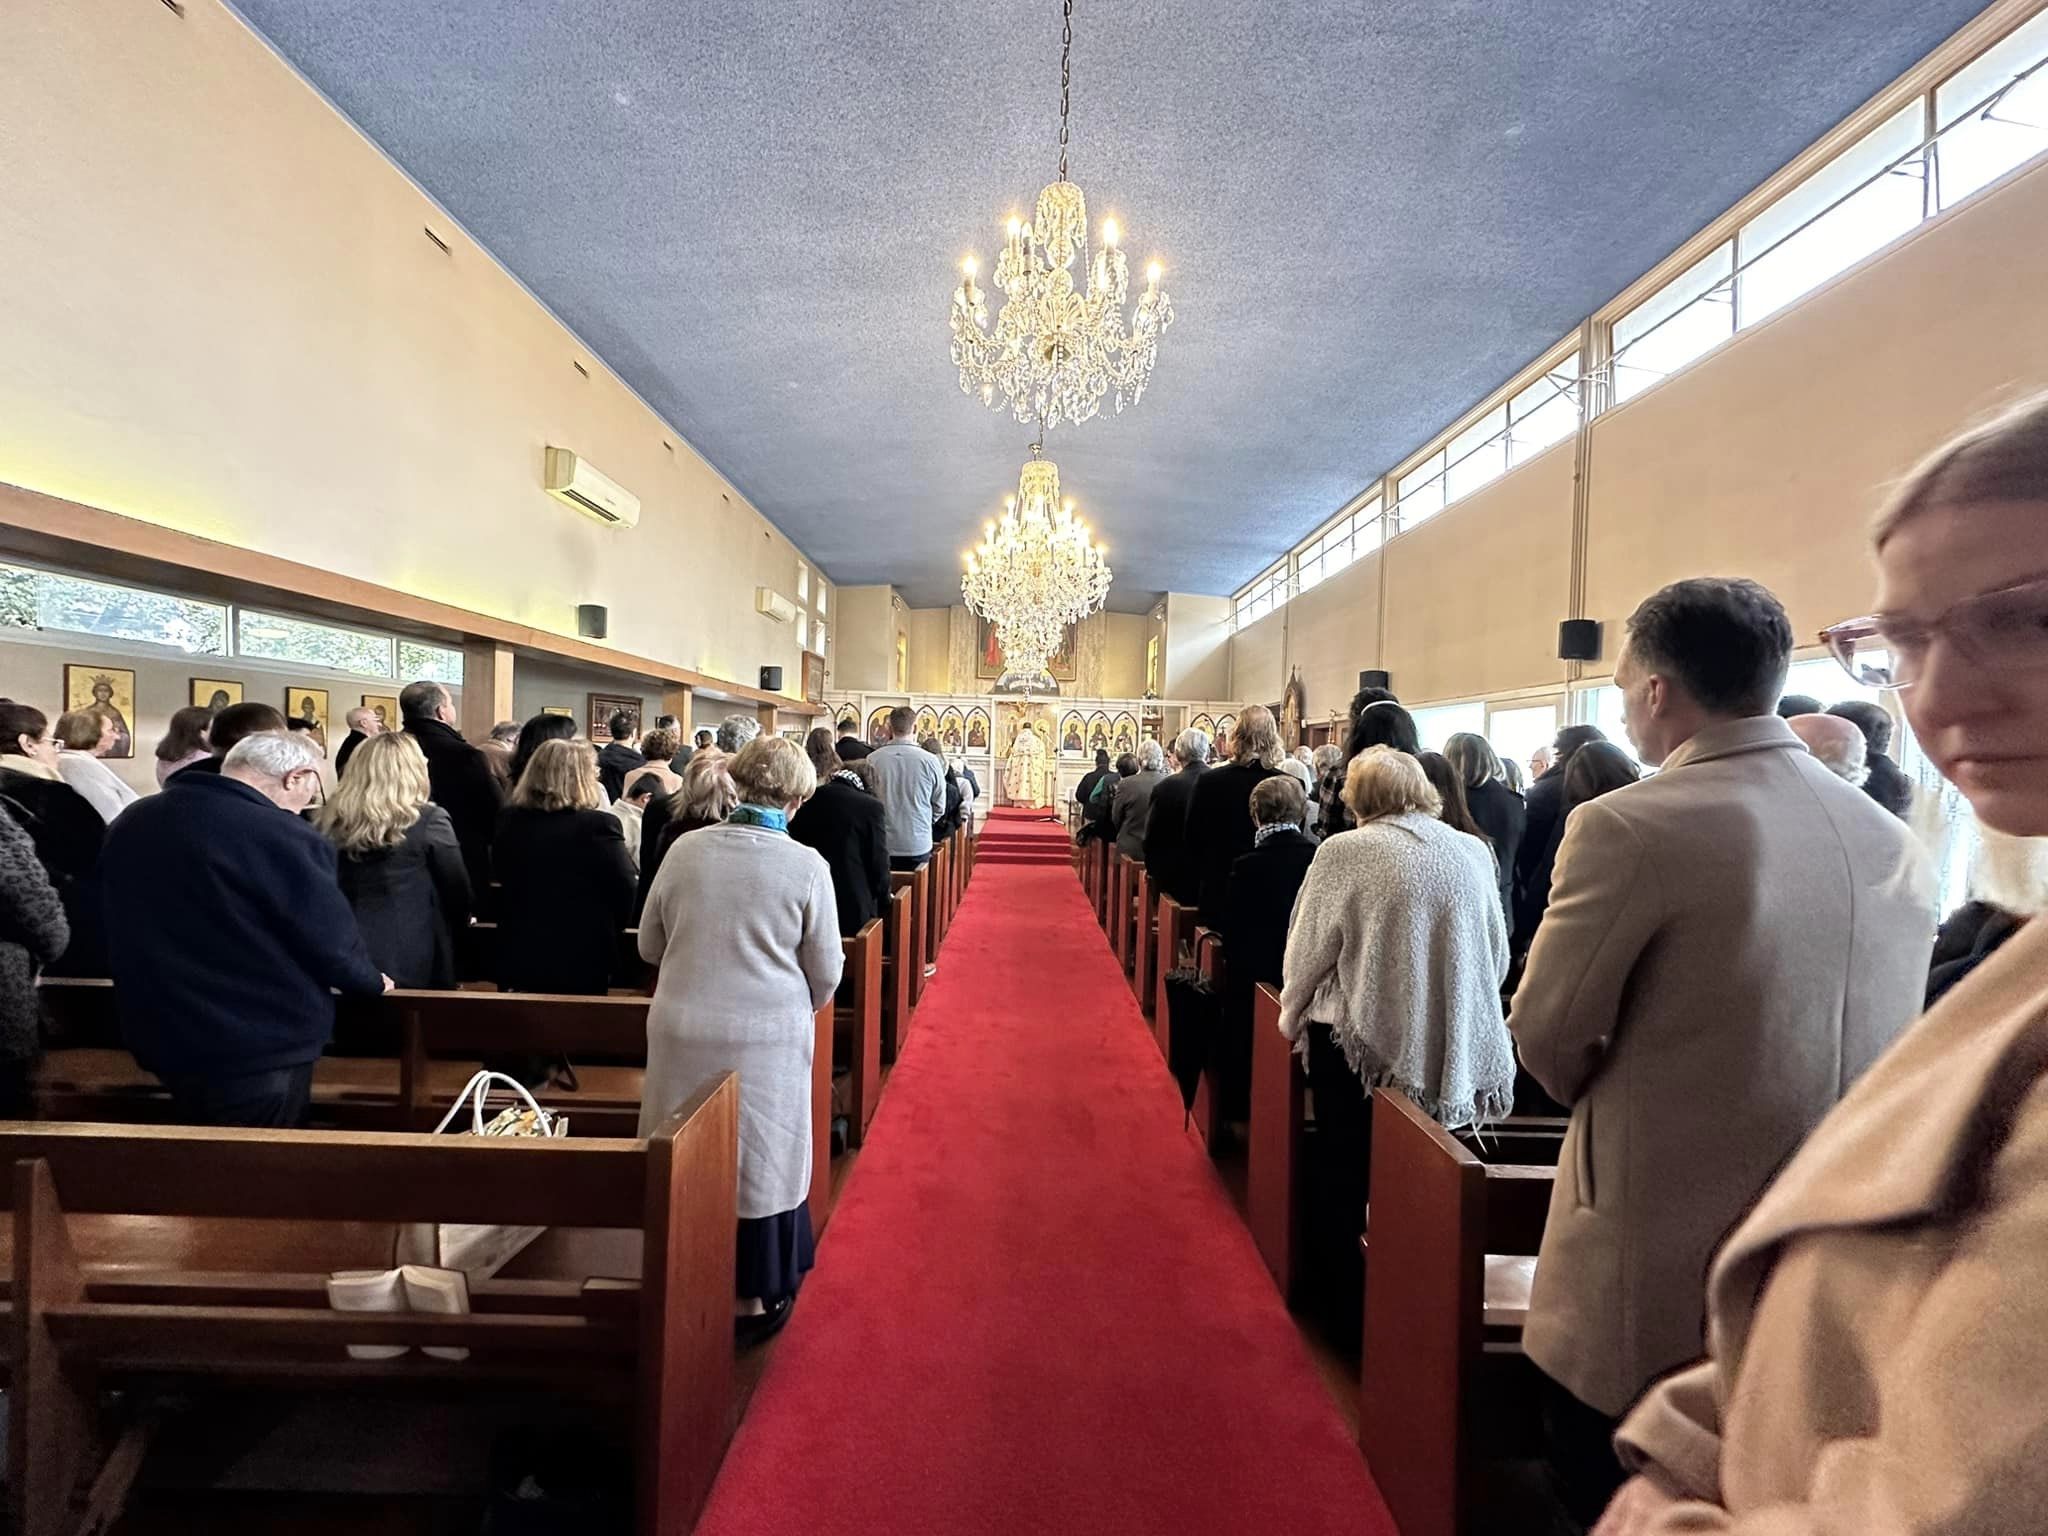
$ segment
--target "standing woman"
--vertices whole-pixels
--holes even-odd
[[[802,1277],[813,1261],[814,1239],[807,1206],[813,1158],[811,1090],[816,1011],[832,999],[844,965],[832,881],[824,858],[787,836],[788,819],[814,792],[817,777],[802,751],[779,736],[758,736],[729,761],[741,802],[725,823],[678,839],[662,863],[639,925],[639,954],[660,969],[648,1023],[649,1047],[639,1134],[648,1135],[690,1095],[718,1072],[737,1071],[740,1085],[739,1226],[736,1262],[736,1312],[743,1341],[769,1335],[786,1320]]]
[[[42,1048],[40,1008],[36,987],[39,972],[66,949],[70,934],[62,902],[41,865],[30,838],[7,812],[0,810],[0,1119],[26,1119],[32,1114],[32,1078]]]
[[[138,793],[123,781],[100,759],[115,746],[119,734],[115,719],[109,715],[81,709],[60,716],[53,733],[59,747],[56,765],[60,776],[110,824],[120,812],[139,798]]]
[[[1250,796],[1258,784],[1278,773],[1283,751],[1272,714],[1265,706],[1247,706],[1238,721],[1232,740],[1235,755],[1232,761],[1205,771],[1194,783],[1187,814],[1185,833],[1187,857],[1195,876],[1202,924],[1219,930],[1225,921],[1230,873],[1237,858],[1253,850],[1255,835]]]
[[[682,787],[676,792],[651,853],[643,840],[639,887],[639,904],[643,907],[663,859],[680,836],[722,824],[740,800],[729,771],[731,759],[716,748],[700,748],[693,754],[682,776]]]
[[[1443,752],[1459,779],[1471,817],[1483,831],[1492,846],[1500,869],[1499,886],[1503,911],[1509,918],[1512,939],[1512,893],[1513,871],[1525,828],[1526,808],[1521,798],[1506,780],[1505,766],[1484,736],[1463,731],[1450,737]]]
[[[1351,763],[1373,746],[1386,746],[1413,756],[1420,752],[1419,733],[1411,715],[1388,690],[1377,688],[1366,688],[1354,696],[1352,722],[1344,744],[1342,762],[1333,774],[1326,774],[1318,792],[1322,803],[1320,834],[1326,838],[1357,824],[1344,795]]]
[[[1707,1277],[1707,1360],[1654,1386],[1619,1429],[1618,1448],[1635,1473],[1598,1525],[1600,1536],[1766,1532],[2004,1533],[2039,1530],[2048,1501],[2048,1284],[2048,933],[2037,888],[2001,902],[2031,918],[1873,1064],[1808,1137],[1721,1249]],[[2022,863],[2041,868],[2048,832],[2048,396],[1952,442],[1907,478],[1877,525],[1878,611],[1826,634],[1854,678],[1895,688],[1919,746],[1968,801],[1988,840],[2024,844]]]
[[[39,709],[11,701],[0,701],[0,806],[28,833],[48,877],[62,899],[70,929],[70,943],[50,969],[70,976],[103,976],[108,974],[96,871],[107,827],[97,811],[61,778],[57,766],[58,748],[50,733],[48,719]]]
[[[519,728],[508,771],[510,783],[515,789],[536,752],[547,742],[559,740],[574,740],[577,733],[575,721],[570,717],[543,713],[530,718]]]
[[[338,877],[373,961],[398,987],[448,989],[458,984],[453,934],[468,925],[473,893],[447,811],[430,802],[426,757],[410,734],[386,732],[361,739],[350,761],[354,771],[339,781],[333,795],[316,813],[315,822],[339,852]]]
[[[502,990],[602,996],[610,987],[620,935],[631,923],[638,878],[618,820],[601,807],[595,751],[583,742],[556,739],[544,742],[532,755],[501,816],[492,850],[492,867],[499,881],[497,979]]]
[[[194,705],[181,708],[170,717],[166,733],[155,749],[154,775],[159,788],[178,770],[212,756],[207,737],[216,710],[210,705]]]

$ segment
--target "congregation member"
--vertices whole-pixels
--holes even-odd
[[[1889,812],[1903,820],[1910,816],[1914,797],[1912,782],[1890,755],[1894,730],[1892,717],[1881,705],[1859,700],[1850,700],[1830,707],[1828,714],[1850,721],[1863,734],[1866,746],[1865,756],[1868,772],[1862,786],[1866,794]]]
[[[1397,1088],[1450,1131],[1479,1126],[1511,1111],[1516,1059],[1502,1017],[1499,989],[1509,967],[1505,925],[1497,900],[1497,872],[1487,844],[1441,820],[1442,802],[1415,754],[1376,745],[1351,760],[1344,795],[1356,826],[1321,843],[1299,892],[1285,949],[1280,1029],[1304,1062],[1315,1106],[1322,1201],[1313,1223],[1319,1270],[1338,1293],[1355,1294],[1370,1172],[1372,1088]]]
[[[1801,1140],[1916,1013],[1924,986],[1934,918],[1914,848],[1900,823],[1818,764],[1773,708],[1787,673],[1793,632],[1777,599],[1749,580],[1688,579],[1648,597],[1630,617],[1615,674],[1631,743],[1657,774],[1569,810],[1546,914],[1515,997],[1511,1022],[1524,1067],[1571,1114],[1536,1272],[1523,1347],[1545,1376],[1545,1428],[1552,1468],[1568,1509],[1582,1521],[1593,1518],[1622,1478],[1610,1444],[1616,1420],[1656,1377],[1698,1355],[1702,1322],[1700,1287],[1711,1252]]]
[[[60,778],[86,800],[105,822],[111,823],[120,812],[139,798],[138,793],[110,769],[102,759],[114,747],[119,730],[112,716],[89,710],[68,712],[59,717],[53,732],[58,748],[56,765]]]
[[[516,787],[529,763],[542,746],[551,741],[574,741],[577,736],[576,725],[572,717],[542,713],[531,717],[520,726],[509,764],[509,784]]]
[[[338,852],[338,878],[373,962],[400,987],[446,989],[458,985],[455,935],[468,926],[473,897],[464,860],[447,811],[431,801],[427,761],[414,738],[404,733],[367,732],[347,774],[313,820]]]
[[[1515,867],[1513,929],[1515,950],[1519,956],[1527,953],[1548,904],[1553,868],[1564,819],[1564,776],[1572,757],[1587,744],[1606,741],[1605,733],[1591,724],[1566,725],[1557,732],[1545,769],[1535,773],[1535,757],[1531,763],[1533,776],[1525,795],[1524,832]]]
[[[206,737],[215,712],[211,706],[196,705],[180,708],[171,715],[165,734],[155,749],[153,772],[160,790],[171,775],[212,755]]]
[[[648,765],[649,757],[636,745],[638,734],[633,716],[623,711],[615,711],[607,721],[608,741],[597,754],[600,783],[609,799],[616,801],[623,796],[627,775]]]
[[[1198,880],[1187,840],[1188,813],[1197,779],[1206,771],[1211,748],[1209,733],[1191,726],[1174,738],[1173,758],[1177,770],[1155,786],[1150,796],[1143,848],[1148,880],[1156,890],[1187,906],[1196,904],[1199,894]]]
[[[484,753],[463,738],[457,728],[458,716],[449,690],[439,682],[417,681],[403,688],[398,699],[405,730],[419,744],[428,764],[432,800],[447,812],[461,848],[473,891],[481,902],[492,881],[491,850],[503,801],[498,782]]]
[[[765,1337],[785,1323],[802,1279],[815,1258],[808,1204],[812,1167],[812,1072],[816,1011],[830,1003],[841,980],[843,959],[833,882],[825,860],[789,835],[789,819],[811,797],[817,780],[807,755],[779,736],[762,736],[740,750],[730,767],[741,800],[725,823],[682,839],[665,859],[640,921],[640,957],[660,968],[648,1022],[648,1056],[639,1133],[649,1135],[718,1072],[736,1071],[740,1087],[738,1234],[735,1268],[736,1324],[742,1343]]]
[[[1166,778],[1164,752],[1157,741],[1145,740],[1135,754],[1136,772],[1119,783],[1114,793],[1110,810],[1111,831],[1118,851],[1127,858],[1141,861],[1144,855],[1144,840],[1149,820],[1152,796]]]
[[[1254,846],[1254,831],[1250,811],[1251,794],[1257,785],[1277,773],[1282,750],[1271,710],[1256,704],[1241,712],[1233,738],[1234,760],[1208,769],[1194,783],[1186,823],[1186,837],[1203,925],[1217,928],[1223,920],[1230,870],[1236,859]]]
[[[851,938],[868,921],[886,914],[893,892],[887,845],[886,813],[881,803],[839,757],[830,732],[821,726],[808,733],[805,752],[814,772],[815,790],[790,820],[789,833],[795,841],[816,851],[824,860],[830,874],[840,935]]]
[[[1081,808],[1084,827],[1087,822],[1094,792],[1103,779],[1113,774],[1111,754],[1105,749],[1099,748],[1095,751],[1093,767],[1078,779],[1073,795],[1073,801]]]
[[[334,757],[334,766],[337,779],[346,772],[348,765],[356,750],[363,742],[385,732],[384,722],[373,708],[359,706],[346,712],[344,717],[347,733]]]
[[[305,742],[320,760],[325,760],[327,754],[324,736],[319,725],[311,716],[287,716],[286,725],[287,733],[297,737]],[[312,802],[315,808],[326,801],[324,782],[316,789]]]
[[[1326,838],[1357,824],[1343,791],[1348,779],[1349,764],[1373,746],[1386,746],[1414,757],[1421,749],[1418,730],[1411,715],[1392,693],[1380,687],[1361,689],[1352,702],[1353,716],[1342,751],[1342,760],[1319,787],[1322,800],[1320,834]]]
[[[1603,1536],[1770,1532],[2018,1532],[2035,1530],[2048,1503],[2048,1404],[2038,1386],[2048,1362],[2048,1291],[2040,1282],[2048,1225],[2048,928],[2037,918],[2024,926],[1878,1060],[1809,1136],[1719,1251],[1707,1284],[1705,1361],[1657,1385],[1621,1427],[1623,1459],[1638,1473],[1600,1523]],[[1878,615],[1829,632],[1844,657],[1866,639],[1884,648],[1907,720],[1937,770],[1962,792],[1989,842],[2021,845],[2022,889],[1999,893],[2017,909],[2040,913],[2048,801],[2048,399],[2037,399],[1945,446],[1904,481],[1877,525]]]
[[[638,880],[619,821],[601,807],[595,752],[584,742],[555,740],[541,744],[522,774],[503,813],[490,855],[499,881],[497,980],[502,990],[602,996],[610,986],[621,933],[632,924]]]
[[[655,718],[654,732],[664,733],[664,740],[673,739],[674,746],[663,759],[670,773],[679,777],[696,749],[687,741],[681,722],[676,715],[663,713]],[[652,763],[655,755],[644,740],[641,748]]]
[[[495,723],[486,737],[476,744],[502,793],[508,793],[514,780],[511,767],[522,727],[519,721],[501,721]]]
[[[182,771],[205,775],[218,774],[228,752],[241,741],[255,734],[287,732],[287,721],[282,712],[269,705],[251,700],[215,710],[207,728],[208,755],[190,763]]]
[[[1138,772],[1138,762],[1134,753],[1123,753],[1116,759],[1113,773],[1098,781],[1089,799],[1084,830],[1086,836],[1109,844],[1114,838],[1113,814],[1116,796],[1122,784],[1133,778]]]
[[[730,759],[714,749],[702,749],[693,755],[669,807],[650,861],[644,846],[640,869],[637,906],[643,907],[661,864],[678,839],[689,834],[722,823],[738,803],[738,792],[729,773]]]
[[[695,731],[693,741],[695,750],[701,752],[713,747],[715,743],[714,734],[708,729],[699,729]]]
[[[1533,751],[1528,761],[1526,772],[1530,782],[1540,779],[1548,773],[1555,761],[1555,749],[1550,746],[1542,746]]]
[[[893,870],[916,870],[932,857],[932,826],[946,814],[944,773],[939,761],[919,746],[914,734],[916,714],[910,706],[898,706],[889,712],[890,743],[872,752],[867,760],[876,791],[886,813],[888,850]]]
[[[1800,716],[1820,713],[1822,706],[1816,698],[1801,694],[1785,694],[1778,700],[1774,711],[1779,718],[1789,720]]]
[[[1260,783],[1250,794],[1250,812],[1254,827],[1254,847],[1233,861],[1227,887],[1221,936],[1225,955],[1224,1035],[1212,1057],[1219,1069],[1223,1116],[1230,1121],[1248,1116],[1255,987],[1261,981],[1279,989],[1283,979],[1283,962],[1295,901],[1319,844],[1305,829],[1310,801],[1293,776],[1275,776]]]
[[[1499,855],[1481,824],[1473,817],[1466,799],[1462,777],[1443,753],[1425,751],[1415,755],[1440,802],[1439,819],[1485,844],[1493,855],[1498,869]]]
[[[10,812],[0,808],[0,1119],[28,1119],[33,1113],[33,1077],[42,1052],[41,1011],[36,985],[41,972],[66,951],[70,929],[61,899],[38,858],[32,841]]]
[[[660,785],[658,777],[649,771],[643,770],[633,776],[632,782],[622,786],[622,792],[605,809],[619,821],[623,838],[637,876],[644,836],[644,820],[650,802],[657,798]]]
[[[106,963],[100,861],[109,826],[87,800],[62,779],[58,769],[58,749],[45,715],[35,707],[0,699],[0,806],[29,836],[47,876],[63,901],[70,934],[69,943],[50,968],[54,973],[72,976],[104,976]]]
[[[1301,748],[1283,757],[1281,764],[1282,770],[1301,784],[1305,795],[1313,795],[1317,787],[1317,778],[1312,765],[1313,754],[1308,748]]]
[[[1512,944],[1513,872],[1525,832],[1526,806],[1505,780],[1506,766],[1483,735],[1463,731],[1449,737],[1443,752],[1458,778],[1470,816],[1476,822],[1493,849],[1499,870],[1498,883],[1504,917],[1509,920],[1509,936]]]
[[[333,1034],[336,994],[374,997],[392,984],[373,962],[337,877],[334,846],[301,817],[319,784],[318,761],[308,744],[278,729],[245,736],[229,750],[216,773],[177,773],[159,794],[136,804],[109,829],[103,863],[111,972],[124,1041],[139,1063],[164,1081],[180,1119],[195,1124],[292,1127],[304,1120],[315,1063]]]
[[[1519,799],[1523,799],[1526,791],[1525,772],[1521,764],[1511,759],[1501,759],[1502,780],[1510,791]]]
[[[1851,722],[1830,714],[1807,714],[1788,718],[1787,724],[1816,759],[1831,772],[1854,787],[1862,788],[1869,775],[1866,741],[1861,731]]]
[[[762,724],[756,716],[744,714],[734,714],[724,717],[716,731],[716,745],[718,750],[728,756],[733,756],[762,733]]]
[[[631,783],[651,777],[652,791],[642,806],[638,840],[628,842],[637,867],[642,867],[660,846],[661,835],[674,811],[683,782],[681,772],[672,765],[680,758],[686,767],[695,752],[685,748],[674,728],[658,724],[642,739],[641,750],[647,761],[641,772],[628,778],[629,799]]]
[[[1642,777],[1642,767],[1622,747],[1610,742],[1591,742],[1573,754],[1562,778],[1561,816],[1567,826],[1571,814],[1578,806],[1639,781]]]
[[[844,763],[867,759],[872,749],[861,737],[858,726],[851,721],[840,724],[834,746],[836,754]]]
[[[964,791],[951,765],[945,757],[940,739],[936,735],[923,737],[919,743],[921,749],[938,761],[942,773],[944,808],[933,824],[932,839],[935,848],[946,841],[960,825],[964,802]]]

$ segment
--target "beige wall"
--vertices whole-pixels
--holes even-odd
[[[190,0],[182,20],[165,7],[27,0],[10,11],[0,133],[7,217],[0,218],[5,343],[0,346],[0,479],[552,631],[573,634],[577,602],[607,603],[616,647],[741,682],[778,663],[792,692],[802,676],[793,630],[753,613],[757,585],[794,597],[797,550],[217,0]],[[642,498],[638,529],[608,530],[541,492],[544,447],[571,447]],[[445,255],[421,233],[425,224],[451,246]]]
[[[1163,697],[1200,700],[1232,698],[1230,671],[1230,602],[1229,598],[1171,592],[1165,601],[1163,682],[1160,690]]]
[[[835,612],[831,633],[830,683],[833,688],[851,691],[881,691],[894,686],[893,667],[897,601],[894,589],[887,585],[837,588],[832,599]]]

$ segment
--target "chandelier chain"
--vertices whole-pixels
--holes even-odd
[[[1063,182],[1068,179],[1069,112],[1070,108],[1070,57],[1072,37],[1073,0],[1064,0],[1063,13],[1063,34],[1061,60],[1061,82],[1058,179]]]

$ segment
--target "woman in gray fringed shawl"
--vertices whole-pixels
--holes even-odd
[[[1318,850],[1295,904],[1285,957],[1280,1028],[1304,1059],[1314,1097],[1319,1161],[1325,1165],[1327,1263],[1355,1270],[1369,1179],[1371,1088],[1402,1091],[1449,1130],[1462,1130],[1506,1116],[1511,1108],[1516,1064],[1499,997],[1509,957],[1492,853],[1483,841],[1438,820],[1442,803],[1415,757],[1377,746],[1351,760],[1342,793],[1359,826],[1328,838]]]

